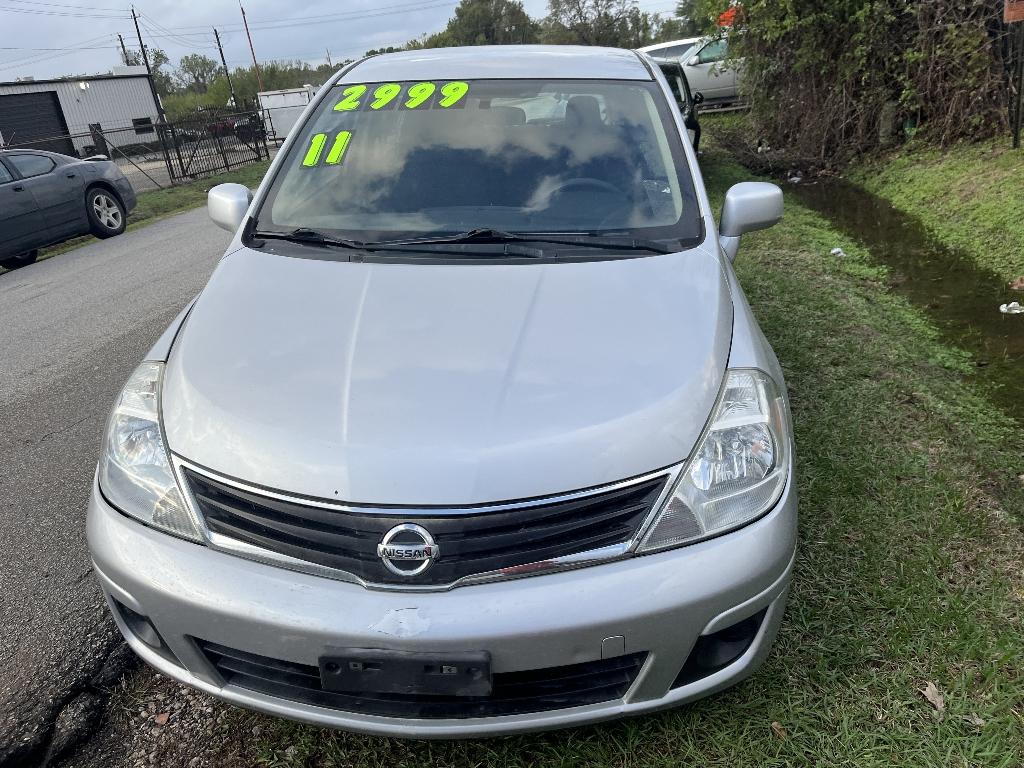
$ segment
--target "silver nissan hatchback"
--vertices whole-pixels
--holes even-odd
[[[230,183],[210,190],[209,215],[236,235],[201,294],[166,331],[128,381],[110,417],[88,513],[88,537],[96,570],[116,622],[132,648],[159,672],[238,705],[319,725],[414,738],[484,736],[582,724],[670,707],[733,685],[762,664],[781,622],[795,550],[797,511],[790,418],[782,374],[730,266],[743,233],[773,225],[782,215],[781,192],[769,183],[742,183],[729,189],[717,228],[681,116],[659,67],[640,53],[603,48],[508,46],[413,51],[370,58],[346,66],[318,92],[255,193]]]

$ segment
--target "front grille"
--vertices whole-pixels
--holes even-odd
[[[500,716],[554,710],[622,699],[634,681],[647,655],[643,652],[597,661],[525,671],[494,674],[492,695],[483,697],[423,696],[404,694],[351,694],[326,691],[322,688],[318,667],[279,660],[233,649],[199,639],[198,645],[228,684],[275,697],[350,713],[414,719],[467,718]]]
[[[666,482],[665,476],[609,491],[572,499],[478,512],[468,509],[464,512],[416,510],[329,508],[282,500],[228,486],[186,468],[185,475],[210,531],[286,556],[351,573],[372,584],[449,585],[463,577],[540,562],[628,541],[652,508]],[[414,522],[431,532],[441,555],[424,573],[414,576],[392,574],[377,556],[377,547],[385,533],[398,524]]]

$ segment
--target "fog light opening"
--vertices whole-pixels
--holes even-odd
[[[736,661],[748,650],[757,634],[767,611],[767,607],[754,615],[710,635],[700,636],[671,688],[676,688],[689,684],[725,668]]]
[[[168,660],[178,665],[181,664],[151,622],[147,617],[133,610],[116,599],[112,599],[121,618],[133,636]]]

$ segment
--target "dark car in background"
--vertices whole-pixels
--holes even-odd
[[[235,135],[240,141],[251,144],[251,143],[262,140],[265,136],[265,130],[262,119],[258,114],[248,114],[233,122],[233,131]]]
[[[699,150],[701,129],[697,114],[697,107],[705,100],[701,92],[693,93],[691,89],[683,67],[676,61],[660,59],[654,59],[668,82],[670,88],[684,119],[684,123],[695,151]]]
[[[0,150],[0,267],[12,269],[32,263],[37,257],[39,249],[77,236],[91,233],[100,238],[116,236],[125,230],[127,214],[136,206],[136,195],[130,183],[115,163],[104,158],[80,159],[55,153],[35,150]]]

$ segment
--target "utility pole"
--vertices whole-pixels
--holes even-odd
[[[239,105],[236,96],[231,79],[230,72],[226,63],[225,57],[218,31],[215,27],[213,30],[217,45],[231,95],[232,105],[235,110],[239,109]]]
[[[1015,108],[1012,145],[1014,149],[1020,148],[1021,140],[1022,113],[1024,113],[1024,20],[1018,24],[1017,64],[1016,85],[1016,108]]]
[[[330,48],[326,49],[326,56],[328,67],[333,67],[333,66],[329,49]]]
[[[129,66],[128,54],[125,43],[121,34],[117,35],[119,41],[122,53],[123,61],[125,66]]]
[[[144,64],[147,71],[148,78],[152,95],[158,111],[158,123],[166,123],[166,117],[155,86],[151,68],[147,51],[142,39],[138,19],[133,5],[131,11],[132,17],[136,31]]]
[[[1017,24],[1018,37],[1016,45],[1012,46],[1015,56],[1016,79],[1014,99],[1016,103],[1015,107],[1012,111],[1013,125],[1013,136],[1012,145],[1014,149],[1020,148],[1020,137],[1022,122],[1022,112],[1024,112],[1024,0],[1004,0],[1004,11],[1003,20],[1009,34]]]
[[[255,54],[251,36],[248,26],[244,8],[240,3],[240,7],[247,36],[260,91],[265,91],[261,73]]]
[[[132,17],[136,31],[142,57],[147,73],[151,92],[158,112],[157,126],[157,133],[170,179],[174,179],[172,165],[165,139],[165,134],[167,127],[167,122],[165,113],[154,83],[147,50],[142,40],[137,14],[133,5],[131,11]],[[173,139],[173,126],[171,130]]]

